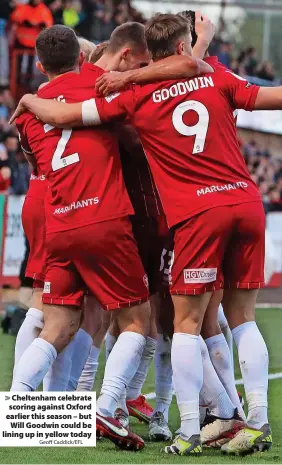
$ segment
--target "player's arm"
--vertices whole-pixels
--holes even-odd
[[[135,93],[131,88],[128,91],[115,95],[110,98],[100,98],[92,99],[79,103],[73,104],[69,104],[52,100],[41,99],[31,94],[26,94],[21,100],[15,112],[10,121],[10,123],[23,113],[29,111],[37,116],[43,122],[59,128],[68,128],[84,126],[93,126],[112,121],[123,121],[134,114],[135,104]]]
[[[203,59],[213,38],[215,33],[215,27],[211,21],[209,20],[207,16],[203,15],[197,10],[195,13],[195,32],[197,36],[197,41],[193,48],[192,53],[193,57]]]
[[[32,113],[45,123],[61,128],[69,128],[83,125],[82,116],[82,103],[72,104],[67,104],[62,102],[58,102],[54,100],[41,99],[34,95],[30,94],[26,94],[20,101],[15,111],[10,120],[10,124],[18,117],[22,114],[28,111]]]
[[[107,95],[110,93],[120,91],[124,89],[131,83],[139,84],[143,84],[158,81],[180,79],[193,77],[205,73],[211,73],[215,71],[213,69],[209,64],[198,58],[181,55],[173,55],[143,68],[122,72],[124,73],[116,72],[106,73],[97,79],[96,84],[96,92],[100,95]]]
[[[134,126],[134,118],[136,102],[138,99],[138,86],[132,86],[128,90],[120,93],[113,94],[105,98],[99,98],[93,99],[83,102],[82,107],[82,118],[84,125],[89,126],[112,122],[125,122]],[[129,139],[132,141],[134,137],[132,132]]]
[[[19,133],[19,140],[20,146],[26,159],[31,167],[33,171],[37,171],[37,167],[35,157],[34,157],[28,141],[28,138],[26,134],[26,122],[19,121],[18,120],[16,125]]]
[[[282,86],[276,87],[261,87],[248,83],[248,81],[241,77],[229,71],[225,71],[224,76],[224,85],[233,107],[237,109],[243,109],[248,111],[259,110],[282,110]]]
[[[280,87],[260,87],[256,98],[254,106],[254,110],[281,110],[282,108],[282,86],[278,86]]]
[[[24,149],[22,149],[25,157],[33,171],[37,172],[37,166],[36,161],[34,157],[31,153],[27,153]]]

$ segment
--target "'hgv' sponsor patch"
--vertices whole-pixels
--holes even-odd
[[[187,284],[208,283],[213,282],[216,280],[217,272],[217,268],[201,268],[199,269],[185,269],[183,270],[184,276],[184,283]]]

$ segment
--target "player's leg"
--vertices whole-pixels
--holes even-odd
[[[156,318],[158,335],[157,336],[157,345],[155,355],[155,385],[156,401],[155,408],[151,417],[149,425],[149,439],[157,441],[166,441],[172,439],[172,434],[169,428],[168,423],[169,409],[171,404],[173,388],[172,385],[171,347],[171,340],[173,333],[173,324],[174,310],[172,300],[169,293],[163,294],[162,295],[158,295],[157,312]],[[165,325],[161,325],[165,319]]]
[[[216,370],[211,357],[207,345],[201,337],[201,352],[203,364],[203,385],[200,393],[201,401],[205,406],[205,415],[201,431],[201,442],[211,447],[218,447],[226,442],[228,438],[232,437],[238,429],[238,427],[244,425],[240,417],[235,409],[235,406]],[[205,316],[202,328],[202,334],[213,334],[216,332],[220,332],[217,325],[217,313],[218,301],[221,291],[214,293],[209,303]],[[233,375],[233,386],[236,394],[234,378]],[[229,357],[229,351],[227,347],[228,355]]]
[[[27,197],[24,203],[22,213],[22,221],[29,247],[29,253],[26,266],[25,276],[33,279],[33,286],[31,303],[25,319],[17,335],[15,346],[15,366],[28,347],[39,334],[43,327],[44,319],[42,308],[42,294],[46,269],[45,234],[46,236],[45,224],[44,201],[32,197]]]
[[[221,331],[224,336],[228,346],[230,352],[231,360],[231,364],[233,368],[233,372],[234,370],[234,363],[233,342],[233,338],[232,333],[225,315],[223,309],[222,304],[220,304],[218,310],[218,323],[220,327]],[[242,409],[244,412],[244,399],[242,395],[238,390],[237,392]]]
[[[68,306],[44,305],[44,327],[39,337],[34,340],[21,357],[14,372],[13,380],[12,384],[11,391],[31,391],[36,390],[39,385],[56,359],[58,353],[62,351],[71,341],[79,327],[80,317],[80,312],[76,307]],[[71,359],[69,359],[69,366],[67,370],[69,377],[71,366]]]
[[[135,240],[136,240],[140,257],[146,273],[148,277],[150,296],[151,308],[150,329],[147,338],[141,361],[136,373],[129,385],[126,393],[127,403],[127,407],[130,415],[134,416],[141,421],[149,422],[153,409],[142,394],[142,389],[147,376],[150,364],[155,354],[157,334],[155,318],[156,295],[156,277],[158,277],[158,273],[160,261],[161,249],[161,243],[159,239],[159,223],[157,219],[149,216],[142,217],[134,215],[131,219],[132,228]]]
[[[231,361],[233,367],[234,369],[234,365],[233,344],[233,339],[232,334],[225,315],[223,309],[222,304],[220,304],[218,310],[218,323],[223,334],[225,338],[230,351]]]
[[[76,390],[79,379],[87,361],[93,342],[91,335],[81,326],[72,340],[62,352],[57,357],[55,361],[43,380],[43,391],[72,391]],[[83,319],[83,314],[80,323],[80,325]]]
[[[201,395],[208,407],[208,411],[203,425],[201,429],[201,443],[211,447],[218,447],[226,442],[241,428],[246,424],[244,422],[240,417],[231,400],[212,363],[206,343],[204,341],[201,336],[200,340],[201,346],[201,352],[203,364],[203,383],[201,391]]]
[[[68,345],[60,352],[44,378],[43,383],[43,391],[74,391],[77,385],[81,373],[86,363],[92,344],[92,337],[80,327]]]
[[[98,401],[98,411],[100,411],[108,416],[113,416],[117,403],[125,385],[127,385],[135,374],[140,362],[145,344],[145,338],[149,330],[149,322],[144,320],[145,315],[149,320],[150,312],[150,307],[148,302],[143,304],[129,308],[117,310],[115,316],[120,334],[108,358],[106,366],[103,385],[101,391],[101,395]],[[115,372],[125,372],[122,381],[115,380],[117,389],[113,391],[110,386]],[[119,360],[121,352],[123,355],[123,361]],[[129,346],[132,350],[130,354]],[[115,365],[119,365],[118,369]]]
[[[28,309],[31,307],[32,294],[33,284],[33,279],[31,278],[26,277],[25,272],[26,274],[26,269],[28,261],[30,249],[26,236],[25,238],[25,253],[20,268],[19,277],[20,283],[20,287],[18,293],[18,301],[21,306],[23,306],[23,308]]]
[[[227,393],[234,406],[238,411],[240,417],[245,421],[245,415],[241,405],[235,384],[234,371],[230,351],[225,338],[222,333],[218,323],[218,308],[222,299],[223,293],[222,291],[216,291],[213,295],[208,306],[205,316],[201,333],[206,343],[211,361],[217,374]]]
[[[169,289],[171,278],[170,269],[171,271],[173,252],[173,233],[168,231],[166,223],[161,216],[159,220],[161,244],[163,244],[163,248],[161,252],[158,276],[157,284],[158,292],[158,300],[156,300],[156,319],[158,335],[155,357],[155,364],[156,382],[155,386],[156,398],[156,404],[149,426],[149,437],[154,440],[167,441],[173,437],[168,425],[168,416],[171,403],[173,390],[172,383],[171,348],[171,342],[173,335],[173,329],[174,309]]]
[[[106,339],[106,351],[105,349],[106,360],[107,360],[120,334],[119,329],[115,315],[115,312],[110,313],[108,312],[104,312],[110,314],[110,323],[107,334]],[[115,418],[127,429],[129,425],[129,412],[127,408],[126,397],[126,389],[124,389],[120,396],[115,413]]]
[[[55,361],[43,380],[43,391],[75,391],[77,387],[79,379],[87,361],[93,342],[91,335],[81,326],[70,343],[57,357]]]
[[[164,245],[161,255],[158,284],[159,293],[158,294],[158,300],[156,303],[156,317],[158,336],[155,357],[155,379],[156,404],[149,426],[149,435],[150,439],[155,440],[166,441],[172,439],[172,433],[169,428],[168,422],[169,410],[171,404],[173,388],[172,383],[171,345],[174,329],[173,321],[174,317],[174,309],[171,296],[169,292],[170,270],[172,265],[173,249],[173,234],[165,231],[165,236],[162,242]]]
[[[69,241],[69,232],[64,232],[64,235],[60,234],[52,234],[47,237],[47,268],[43,296],[44,327],[39,337],[35,339],[22,356],[14,373],[12,390],[35,390],[41,382],[54,362],[58,354],[69,344],[79,328],[81,312],[80,311],[84,293],[84,285],[71,262],[72,261],[61,258]],[[55,372],[58,374],[57,381],[60,387],[66,390],[69,379],[71,367],[71,358],[73,347],[73,341],[65,353],[65,363],[61,365],[61,372]],[[67,254],[71,255],[69,249]]]
[[[176,439],[172,446],[168,446],[163,450],[167,453],[176,453],[180,455],[201,454],[199,407],[199,394],[202,387],[203,379],[203,366],[199,333],[200,334],[201,326],[206,308],[210,299],[211,292],[207,292],[202,295],[189,296],[181,295],[172,295],[175,312],[174,327],[174,333],[172,341],[171,358],[173,373],[173,380],[181,421],[181,432],[180,437]]]
[[[149,330],[140,363],[136,372],[129,384],[126,393],[127,408],[129,412],[129,414],[134,416],[140,420],[148,423],[153,412],[153,409],[142,394],[142,389],[147,376],[150,365],[155,355],[157,334],[155,316],[156,296],[151,294],[150,300],[151,308],[151,312],[149,324]]]
[[[82,228],[84,230],[81,235],[77,237],[77,252],[75,263],[82,277],[92,293],[97,297],[104,309],[109,310],[115,310],[115,316],[118,326],[119,336],[107,360],[101,394],[97,402],[97,430],[122,448],[142,448],[144,444],[143,440],[125,429],[114,417],[115,412],[120,396],[135,374],[140,362],[149,328],[150,312],[150,305],[148,301],[148,295],[147,278],[138,254],[137,246],[132,234],[131,226],[127,217]],[[84,239],[88,236],[96,240],[91,244]]]
[[[129,448],[138,449],[144,446],[143,441],[135,435],[126,433],[123,427],[117,431],[117,426],[122,425],[118,421],[114,422],[113,420],[118,404],[120,398],[139,366],[146,341],[146,336],[149,330],[148,322],[150,315],[150,306],[148,302],[130,308],[117,310],[115,317],[117,321],[120,335],[109,356],[106,364],[102,388],[100,396],[97,402],[97,423],[98,431],[110,439],[117,445],[122,448]],[[109,426],[111,421],[112,426]],[[114,434],[118,432],[118,435]]]
[[[165,452],[190,455],[201,453],[199,410],[199,394],[201,390],[203,381],[203,364],[201,352],[200,333],[204,316],[212,294],[216,290],[220,289],[222,285],[222,273],[221,266],[232,222],[224,210],[221,207],[206,211],[184,222],[175,228],[174,235],[174,261],[171,272],[172,276],[171,292],[175,311],[171,358],[172,362],[174,386],[181,419],[181,437],[175,441],[173,445],[165,448]],[[222,221],[216,221],[219,216]]]
[[[44,318],[42,308],[42,294],[44,283],[40,282],[40,287],[35,287],[39,284],[38,280],[33,288],[32,295],[31,306],[28,311],[26,315],[25,319],[17,335],[15,346],[15,367],[19,360],[25,351],[33,341],[34,339],[38,337],[43,327],[44,323]]]
[[[271,431],[268,422],[268,356],[268,352],[265,342],[255,321],[255,307],[258,290],[264,283],[264,256],[265,234],[265,217],[261,202],[253,202],[236,206],[237,224],[237,235],[229,255],[226,258],[226,272],[228,289],[224,293],[223,307],[231,329],[238,352],[240,366],[244,383],[248,406],[247,428],[238,433],[232,441],[223,447],[223,453],[243,453],[270,448],[272,443]],[[232,271],[228,264],[232,263]]]
[[[107,330],[103,324],[103,316],[104,312],[96,298],[91,295],[86,295],[84,303],[83,321],[81,330],[90,335],[92,339],[91,349],[86,362],[81,373],[81,358],[77,356],[77,362],[73,359],[72,373],[70,377],[74,380],[73,387],[79,391],[92,391],[94,385],[95,377],[99,363],[98,361],[100,353],[101,346]]]

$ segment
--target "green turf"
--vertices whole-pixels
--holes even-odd
[[[62,464],[77,463],[82,464],[141,463],[145,464],[160,463],[235,463],[282,463],[282,379],[270,381],[269,397],[270,417],[273,433],[274,445],[271,451],[263,454],[257,454],[243,458],[222,457],[218,451],[204,451],[202,458],[183,458],[176,456],[166,456],[160,453],[161,444],[148,442],[147,426],[133,421],[132,425],[135,432],[141,435],[146,440],[146,447],[141,453],[119,452],[108,440],[100,441],[96,449],[86,448],[0,448],[0,464]],[[268,344],[270,356],[270,372],[282,372],[282,311],[277,309],[265,309],[257,311],[257,319],[261,330]],[[0,335],[0,367],[1,371],[0,386],[1,391],[8,390],[10,385],[13,355],[14,338],[10,336]],[[174,401],[170,413],[170,425],[173,431],[180,425],[176,406]],[[152,366],[143,392],[150,392],[154,390],[154,377]],[[99,389],[103,374],[103,360],[101,360],[100,368],[97,378],[97,389]],[[236,361],[236,378],[241,376]]]

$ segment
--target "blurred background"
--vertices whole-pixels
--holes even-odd
[[[59,23],[73,28],[78,34],[96,43],[106,40],[116,26],[128,21],[137,21],[145,23],[147,18],[158,12],[177,12],[187,9],[199,10],[208,15],[216,25],[217,32],[210,49],[211,54],[217,55],[222,63],[236,73],[247,78],[250,82],[265,86],[275,86],[281,84],[282,72],[282,0],[212,0],[186,1],[163,0],[159,1],[141,0],[0,0],[0,213],[1,287],[18,287],[20,270],[25,253],[26,246],[21,224],[21,208],[28,186],[30,173],[28,165],[19,147],[16,127],[8,125],[8,120],[22,94],[26,92],[35,92],[42,80],[35,67],[36,58],[34,51],[36,37],[43,28]],[[261,192],[267,219],[266,244],[267,248],[266,273],[268,288],[260,293],[260,302],[281,304],[282,235],[282,111],[248,113],[241,110],[238,115],[238,135],[242,153],[252,177],[258,185]],[[26,4],[32,4],[34,15],[27,14]]]

